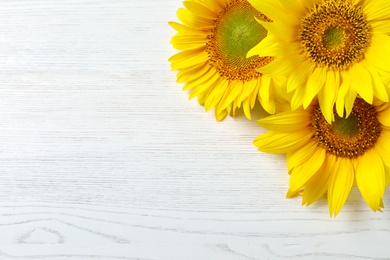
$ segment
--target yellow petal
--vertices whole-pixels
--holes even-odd
[[[205,47],[200,47],[202,48],[198,48],[189,50],[182,51],[170,57],[169,60],[171,63],[172,70],[178,70],[187,68],[198,65],[205,62],[205,61],[209,60],[208,54],[205,50]]]
[[[311,122],[311,115],[309,111],[303,110],[292,111],[282,112],[274,115],[259,119],[257,122],[259,125],[267,129],[275,131],[291,132],[301,130],[299,129],[306,128]]]
[[[217,14],[216,14],[210,10],[207,6],[201,2],[193,1],[184,1],[183,4],[187,9],[193,13],[197,14],[196,15],[204,17],[209,19],[213,19],[217,18]]]
[[[377,152],[376,149],[370,149],[362,156],[358,158],[358,165],[356,171],[356,182],[361,193],[364,199],[369,206],[374,212],[380,209],[380,202],[384,194],[385,187],[386,181],[384,167],[382,159]]]
[[[183,50],[196,49],[205,45],[207,41],[206,37],[202,35],[177,35],[172,38],[171,43],[174,48],[179,50]]]
[[[278,42],[274,35],[269,35],[266,37],[258,44],[250,50],[248,52],[246,56],[248,58],[255,55],[262,56],[279,56],[280,54],[280,47]]]
[[[248,120],[251,120],[251,111],[249,98],[247,98],[242,102],[242,106],[243,108],[244,114]]]
[[[281,3],[278,2],[280,1],[268,0],[264,0],[260,1],[256,0],[248,0],[249,3],[256,9],[267,16],[268,17],[273,20],[278,19],[279,17],[283,17],[282,15],[286,13],[281,13]]]
[[[206,111],[208,111],[217,105],[218,101],[219,103],[221,99],[228,87],[229,81],[228,81],[224,79],[220,78],[220,80],[215,82],[213,87],[210,90],[209,94],[208,94],[206,99],[205,106]]]
[[[305,94],[306,88],[304,87],[300,87],[295,90],[293,96],[291,100],[291,108],[293,111],[301,107],[302,105]]]
[[[374,31],[378,33],[389,34],[390,34],[390,24],[388,20],[378,20],[376,21],[370,21],[370,24]]]
[[[230,81],[226,91],[225,91],[224,95],[221,99],[218,105],[218,111],[221,111],[225,109],[229,106],[229,104],[233,102],[240,93],[241,91],[242,93],[242,88],[243,84],[242,81],[236,80],[234,81]]]
[[[302,188],[306,183],[317,171],[322,165],[325,159],[325,155],[326,153],[325,149],[319,148],[317,148],[308,161],[307,161],[303,164],[296,166],[292,171],[290,178],[290,186],[289,191],[290,193],[294,193],[298,190]]]
[[[307,11],[306,11],[305,7],[300,1],[294,0],[283,0],[283,4],[282,6],[286,12],[293,14],[296,17],[301,17],[305,16]],[[287,20],[289,19],[284,19]]]
[[[211,87],[215,80],[219,78],[219,74],[213,69],[211,68],[204,74],[200,76],[197,78],[191,80],[184,86],[183,90],[188,90],[192,88],[201,86],[202,85],[206,86]]]
[[[367,70],[361,65],[361,64],[357,63],[355,65],[350,68],[352,83],[352,87],[355,88],[360,97],[364,99],[367,103],[372,104],[373,100],[373,89],[372,84],[371,77]]]
[[[352,111],[355,99],[356,99],[357,95],[356,90],[355,90],[352,88],[350,88],[347,93],[345,97],[345,117],[348,117]]]
[[[371,42],[370,46],[365,53],[365,57],[369,63],[379,69],[388,73],[390,72],[390,63],[388,62],[390,59],[390,37],[387,35],[375,33],[373,33],[371,38]]]
[[[265,75],[262,75],[261,80],[260,87],[259,86],[258,99],[259,101],[262,106],[268,113],[273,114],[275,113],[275,103],[274,98],[269,98],[272,94],[271,87],[271,78]],[[259,77],[259,81],[260,83],[260,79]]]
[[[336,216],[340,211],[345,203],[347,199],[351,189],[354,183],[354,170],[352,162],[347,158],[339,157],[336,161],[331,170],[331,174],[329,180],[328,197],[328,201],[329,211],[331,216]]]
[[[279,133],[272,131],[261,135],[254,140],[254,145],[258,147],[261,151],[269,153],[285,153],[292,150],[295,150],[304,145],[311,139],[312,135],[311,131],[308,129],[302,129],[301,131],[289,133]]]
[[[375,145],[375,149],[381,157],[384,164],[389,168],[390,168],[390,159],[389,161],[390,155],[390,135],[388,132],[388,130],[382,130],[382,132]]]
[[[338,92],[339,81],[339,77],[338,72],[328,71],[327,72],[327,73],[325,85],[320,91],[318,95],[319,103],[322,113],[327,122],[331,124],[334,120],[334,112],[333,112],[335,100],[336,100]]]
[[[373,1],[362,1],[363,3],[363,10],[367,15],[367,19],[368,21],[375,20],[389,20],[390,10],[390,2],[386,0],[377,0]]]
[[[207,63],[203,63],[205,64],[200,64],[200,65],[189,68],[188,69],[180,70],[177,75],[177,82],[180,83],[188,82],[199,79],[199,78],[204,77],[211,68]]]
[[[193,13],[187,9],[181,8],[179,8],[177,12],[177,16],[182,23],[185,24],[190,27],[200,29],[211,28],[215,27],[214,19],[206,18]]]
[[[308,76],[312,74],[313,72],[313,66],[304,62],[302,62],[293,74],[289,76],[287,83],[287,92],[290,92],[300,87],[302,87],[307,84]]]
[[[377,118],[382,125],[390,127],[390,109],[388,108],[384,110],[381,110],[383,111],[377,113]]]
[[[291,170],[299,165],[304,164],[313,155],[315,151],[318,147],[318,143],[314,141],[309,141],[309,142],[300,148],[299,149],[287,152],[286,156],[288,172],[291,173]]]
[[[206,29],[198,29],[192,28],[182,24],[175,22],[168,22],[169,25],[181,34],[188,35],[202,35],[207,36],[210,32]]]
[[[346,71],[341,71],[340,74],[340,79],[341,83],[336,101],[336,107],[337,113],[340,117],[344,117],[345,107],[345,99],[347,99],[346,95],[349,93],[349,89],[351,88],[351,78],[348,72]],[[353,101],[352,104],[353,106]]]
[[[225,110],[218,112],[215,110],[215,116],[217,121],[222,121],[228,114],[228,113],[226,109]]]
[[[293,42],[296,34],[296,32],[295,27],[299,26],[300,22],[300,20],[295,17],[291,16],[290,16],[286,14],[285,21],[288,21],[288,23],[282,22],[284,23],[272,22],[267,22],[260,20],[256,19],[258,22],[260,24],[268,31],[273,35],[275,35],[279,40],[284,41]]]
[[[206,96],[216,83],[220,82],[221,79],[218,73],[214,73],[209,77],[204,77],[204,81],[194,86],[194,87],[190,94],[189,99],[191,99],[195,97],[196,96],[204,95],[203,99],[206,99]],[[187,84],[191,84],[193,82],[191,82]]]
[[[241,92],[235,100],[236,104],[237,105],[239,106],[249,95],[255,91],[257,84],[260,84],[259,79],[257,80],[252,80],[243,82],[242,90]]]
[[[296,58],[296,56],[291,56],[284,58],[282,58],[274,57],[274,60],[266,65],[260,68],[255,69],[260,73],[265,74],[271,76],[277,76],[290,75],[294,69],[294,65],[292,65],[292,59]]]
[[[306,108],[308,107],[314,98],[320,91],[323,87],[324,87],[327,75],[326,74],[326,70],[323,68],[316,68],[312,73],[308,79],[306,89],[305,95],[303,101],[303,107]],[[298,73],[302,73],[299,70]]]
[[[317,172],[305,185],[302,204],[308,206],[313,203],[319,199],[325,194],[328,189],[328,182],[330,174],[330,170],[333,166],[336,160],[336,156],[327,153],[327,155],[324,162],[321,167]]]
[[[270,92],[269,87],[270,89],[271,78],[263,75],[260,79],[259,77],[259,84],[261,85],[259,89],[259,97],[264,101],[268,101],[270,98]]]
[[[209,7],[210,10],[216,14],[219,14],[222,10],[226,8],[226,2],[224,2],[217,0],[203,0],[204,4]]]

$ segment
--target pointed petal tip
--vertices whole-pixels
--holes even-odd
[[[333,218],[337,217],[341,210],[341,208],[339,209],[332,208],[334,209],[329,208],[330,217]]]
[[[296,196],[296,191],[294,191],[290,189],[289,189],[286,195],[286,198],[291,198]]]

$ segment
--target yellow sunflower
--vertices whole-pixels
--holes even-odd
[[[266,37],[267,31],[256,19],[266,22],[272,21],[262,13],[253,8],[246,0],[189,0],[184,2],[185,7],[178,10],[177,15],[182,23],[172,22],[168,23],[178,32],[172,38],[171,45],[181,51],[169,59],[172,69],[178,71],[177,82],[185,83],[184,90],[191,90],[190,99],[197,96],[200,104],[205,106],[206,112],[215,107],[216,120],[222,120],[229,114],[235,115],[236,109],[242,107],[247,118],[251,118],[250,110],[254,107],[256,100],[260,101],[265,110],[270,113],[275,113],[273,85],[277,83],[272,78],[255,70],[273,61],[273,57],[260,57],[256,55],[249,58],[246,57],[247,52]]]
[[[374,97],[386,102],[389,100],[389,88],[384,85],[382,75],[390,72],[390,15],[390,0],[285,0],[248,0],[252,5],[273,20],[273,23],[258,22],[269,31],[269,35],[248,53],[248,58],[252,55],[267,56],[275,56],[275,61],[257,70],[262,73],[288,75],[287,91],[294,93],[291,103],[292,110],[302,106],[306,109],[314,98],[318,96],[319,104],[326,120],[331,123],[334,119],[333,108],[335,104],[338,117],[348,116],[352,110],[355,98],[359,96],[372,105]]]
[[[290,185],[287,198],[298,194],[303,194],[303,205],[309,205],[327,193],[330,214],[336,216],[344,204],[352,187],[356,184],[369,207],[375,211],[379,210],[383,207],[382,200],[383,195],[390,178],[390,104],[374,99],[372,105],[357,97],[354,102],[350,114],[347,118],[338,116],[335,110],[333,112],[335,120],[331,125],[326,121],[319,104],[314,102],[305,110],[301,108],[287,111],[258,120],[259,125],[271,130],[256,138],[254,144],[262,151],[270,153],[286,153],[288,171],[290,175]]]

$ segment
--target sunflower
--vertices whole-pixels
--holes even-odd
[[[171,41],[172,46],[181,51],[169,59],[172,69],[179,71],[176,80],[180,83],[185,83],[184,90],[191,90],[190,99],[197,96],[200,104],[205,106],[206,112],[215,107],[215,114],[218,121],[224,119],[228,113],[234,116],[237,108],[242,108],[247,118],[251,118],[250,112],[258,99],[267,112],[275,113],[274,95],[278,95],[272,90],[277,81],[255,70],[273,61],[273,57],[260,57],[256,55],[249,58],[246,57],[247,52],[264,39],[268,32],[256,19],[265,22],[272,22],[261,11],[257,11],[245,0],[189,0],[184,2],[185,7],[178,10],[177,15],[182,23],[172,22],[168,23],[177,31]]]
[[[335,119],[333,109],[335,103],[338,117],[347,116],[351,113],[355,98],[359,96],[364,99],[367,103],[372,104],[374,97],[386,102],[389,100],[389,88],[383,83],[382,76],[390,71],[390,37],[390,1],[384,0],[301,0],[297,1],[289,0],[248,0],[252,5],[273,20],[273,23],[258,22],[269,31],[269,35],[249,52],[248,55],[275,56],[275,61],[257,70],[262,73],[288,75],[287,86],[287,91],[294,93],[291,104],[293,110],[301,106],[307,108],[313,99],[318,98],[320,106],[326,120],[330,123]]]
[[[336,216],[344,204],[352,187],[357,184],[362,196],[370,208],[375,211],[379,210],[383,207],[382,200],[383,195],[390,178],[390,105],[374,98],[373,105],[369,104],[361,98],[357,98],[354,102],[349,117],[339,117],[335,109],[333,113],[335,120],[331,125],[326,121],[318,102],[313,103],[305,110],[301,108],[287,111],[258,120],[258,124],[270,130],[270,131],[256,138],[254,144],[262,151],[270,153],[287,153],[287,166],[290,177],[290,185],[287,198],[298,194],[303,194],[303,205],[310,205],[321,197],[327,192],[328,202],[330,214]]]

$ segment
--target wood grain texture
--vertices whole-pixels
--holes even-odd
[[[288,183],[284,156],[261,154],[251,143],[264,130],[241,117],[217,123],[212,113],[205,113],[195,100],[188,101],[188,93],[181,92],[182,86],[175,82],[175,73],[171,72],[167,59],[176,52],[168,43],[174,32],[166,23],[175,19],[176,10],[182,5],[181,1],[145,0],[141,1],[125,0],[106,1],[98,0],[0,0],[0,259],[244,259],[389,259],[390,211],[375,214],[365,205],[358,191],[354,189],[345,207],[336,219],[329,218],[326,201],[322,200],[309,208],[301,207],[301,198],[285,199]],[[390,194],[387,190],[384,203],[390,206]]]

